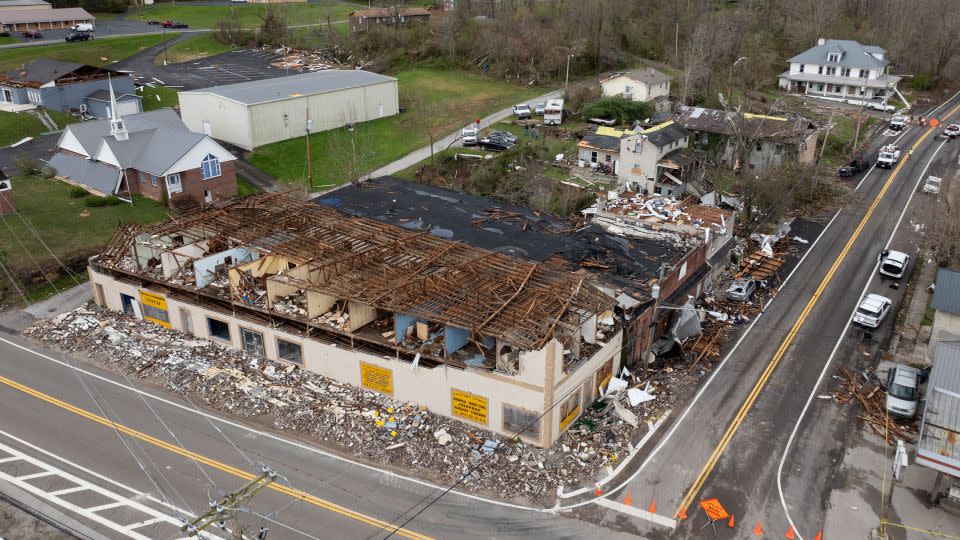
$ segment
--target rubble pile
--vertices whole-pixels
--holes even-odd
[[[856,374],[845,366],[841,366],[838,374],[834,375],[834,379],[840,381],[840,387],[833,395],[827,394],[819,396],[824,399],[832,399],[835,403],[842,404],[848,403],[855,398],[862,405],[862,412],[857,416],[870,426],[873,432],[887,441],[890,446],[895,446],[897,438],[911,444],[914,440],[918,432],[915,419],[903,419],[890,417],[886,414],[884,401],[886,393],[881,386],[865,373]]]
[[[214,409],[244,417],[259,417],[279,430],[292,431],[361,458],[420,472],[423,477],[442,483],[453,483],[465,475],[464,488],[504,498],[549,503],[559,485],[570,487],[594,482],[634,448],[631,444],[647,432],[646,422],[653,421],[698,378],[667,368],[637,376],[625,371],[607,383],[608,397],[586,406],[587,410],[551,449],[541,449],[436,415],[417,403],[403,402],[312,373],[293,365],[275,362],[101,308],[80,308],[29,327],[24,334],[70,353],[79,353],[117,371],[143,379],[159,381],[169,390],[194,395]]]
[[[274,310],[280,313],[300,317],[306,317],[308,313],[306,307],[306,297],[303,289],[299,289],[297,292],[288,296],[279,296],[273,301],[272,306]]]

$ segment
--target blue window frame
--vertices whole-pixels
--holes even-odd
[[[202,161],[201,166],[203,178],[205,180],[217,177],[221,175],[219,159],[211,154],[208,154]]]

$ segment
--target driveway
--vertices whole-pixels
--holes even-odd
[[[51,134],[38,137],[28,142],[13,148],[7,147],[0,148],[0,168],[7,176],[12,177],[19,174],[19,168],[15,162],[23,156],[34,159],[43,164],[48,160],[54,151],[60,134]]]

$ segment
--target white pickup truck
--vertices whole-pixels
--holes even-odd
[[[900,160],[901,152],[898,146],[891,144],[882,147],[879,153],[877,163],[877,167],[890,169]]]

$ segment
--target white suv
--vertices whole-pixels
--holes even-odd
[[[463,128],[462,133],[462,140],[464,146],[473,146],[477,144],[478,140],[479,130],[476,124],[472,123]]]
[[[891,300],[880,295],[874,294],[868,294],[861,302],[854,315],[853,320],[856,323],[869,328],[877,328],[888,313],[892,304]]]
[[[885,250],[881,253],[880,262],[879,273],[884,276],[896,279],[900,279],[904,274],[910,257],[905,253],[892,250]]]

